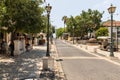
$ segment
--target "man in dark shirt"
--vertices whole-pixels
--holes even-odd
[[[15,42],[11,41],[10,45],[9,45],[11,53],[11,56],[14,56],[14,43]]]

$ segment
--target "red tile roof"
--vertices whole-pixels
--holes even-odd
[[[110,27],[111,25],[111,21],[106,21],[105,23],[104,21],[102,25],[106,27]],[[120,21],[113,21],[113,27],[120,27]]]

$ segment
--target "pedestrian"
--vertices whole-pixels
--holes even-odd
[[[27,42],[25,48],[26,46],[26,50],[28,53],[30,45],[29,42]]]
[[[1,44],[1,49],[3,54],[6,53],[6,43],[4,39],[3,40]]]
[[[14,56],[14,43],[15,42],[11,41],[10,46],[9,44],[11,56]]]

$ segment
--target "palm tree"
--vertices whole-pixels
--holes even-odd
[[[68,17],[66,22],[67,28],[66,27],[67,31],[69,31],[70,34],[73,34],[73,30],[74,28],[72,27],[76,27],[76,22],[74,17],[72,15],[69,19]]]
[[[67,19],[67,16],[63,16],[62,19],[63,22],[64,20],[64,33],[65,31],[65,27]]]

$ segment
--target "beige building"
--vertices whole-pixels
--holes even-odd
[[[115,42],[114,42],[120,49],[120,21],[113,21],[113,35],[115,39]],[[110,38],[111,36],[111,21],[107,21],[103,23],[103,26],[108,27],[108,28],[109,34],[108,32]]]

